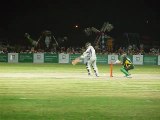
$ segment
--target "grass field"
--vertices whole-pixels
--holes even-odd
[[[114,77],[110,78],[109,69],[109,65],[98,65],[100,77],[91,76],[87,76],[85,65],[77,65],[73,66],[69,64],[36,64],[22,63],[16,64],[4,63],[0,63],[0,120],[160,120],[160,66],[135,66],[135,69],[129,72],[132,74],[132,78],[125,78],[119,69],[122,66],[116,65],[113,66],[113,76]]]

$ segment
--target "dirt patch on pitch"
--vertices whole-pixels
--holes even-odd
[[[114,74],[113,78],[112,76],[111,78],[109,74],[103,74],[103,73],[98,77],[94,76],[96,75],[89,76],[85,73],[0,73],[0,78],[46,78],[61,79],[83,79],[81,80],[86,79],[105,79],[103,80],[112,79],[146,79],[150,80],[154,79],[155,81],[155,79],[160,80],[160,75],[158,74],[136,74],[130,75],[133,77],[131,78],[127,78],[122,75],[124,74]]]

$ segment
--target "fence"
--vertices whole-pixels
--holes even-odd
[[[72,60],[80,56],[80,54],[66,54],[62,53],[60,54],[42,53],[10,53],[6,54],[0,54],[0,62],[17,63],[71,63]],[[133,64],[138,65],[160,65],[160,55],[156,56],[152,55],[131,55],[133,56],[129,56],[129,57],[133,63]],[[110,64],[111,62],[113,63],[121,56],[115,55],[97,55],[97,63],[100,64]],[[85,59],[81,62],[84,63],[85,63],[86,60]]]

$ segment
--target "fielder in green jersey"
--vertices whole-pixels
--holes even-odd
[[[121,56],[121,60],[120,61],[116,61],[116,63],[119,63],[123,65],[123,66],[124,67],[120,68],[121,72],[123,72],[125,75],[125,77],[131,77],[128,71],[134,69],[134,66],[132,62],[127,56],[128,55],[124,54]]]

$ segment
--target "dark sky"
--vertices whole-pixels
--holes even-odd
[[[56,36],[68,36],[73,39],[77,39],[79,40],[83,33],[84,28],[93,26],[100,30],[103,23],[108,21],[109,23],[113,24],[114,28],[110,34],[116,37],[117,36],[122,34],[125,32],[134,32],[142,34],[154,36],[156,40],[159,36],[160,20],[159,8],[158,0],[147,1],[145,0],[97,0],[96,2],[92,1],[82,0],[49,0],[7,0],[0,4],[0,12],[1,16],[0,23],[0,36],[6,36],[10,40],[18,39],[22,39],[26,31],[36,38],[39,36],[42,31],[47,29],[52,31]],[[79,28],[75,30],[74,25],[78,24]]]

